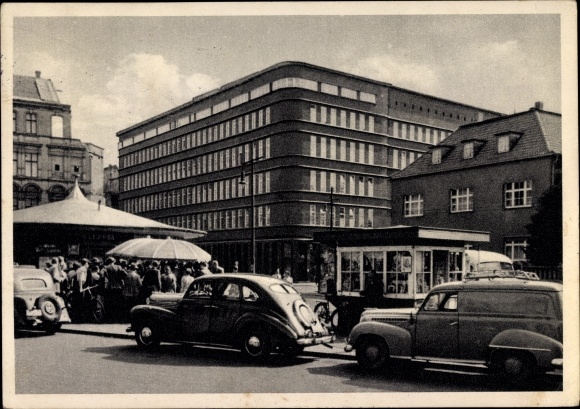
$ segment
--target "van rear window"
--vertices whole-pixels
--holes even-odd
[[[460,292],[459,299],[458,309],[460,313],[473,313],[530,316],[556,317],[556,312],[554,307],[552,298],[546,294],[526,292]]]

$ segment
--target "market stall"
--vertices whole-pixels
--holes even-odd
[[[491,236],[486,232],[414,226],[395,226],[387,228],[316,232],[313,239],[320,244],[322,256],[320,257],[321,287],[328,300],[339,313],[335,313],[334,326],[343,330],[348,330],[357,322],[361,312],[368,307],[394,308],[399,307],[412,307],[418,305],[433,286],[444,282],[462,280],[464,271],[468,271],[464,252],[466,248],[489,242]],[[371,292],[371,283],[375,287],[379,286],[378,298],[376,290]]]

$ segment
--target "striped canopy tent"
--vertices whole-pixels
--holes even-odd
[[[76,180],[74,187],[64,200],[19,210],[13,211],[13,223],[15,230],[19,227],[34,225],[66,227],[67,226],[82,230],[129,233],[140,235],[170,236],[185,239],[192,239],[204,236],[207,232],[168,225],[129,213],[108,207],[100,203],[96,203],[85,198],[78,185]]]

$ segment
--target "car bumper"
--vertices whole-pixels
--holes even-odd
[[[313,338],[300,338],[297,340],[297,344],[302,346],[306,346],[324,344],[330,343],[334,342],[336,336],[332,335],[331,335],[326,336]]]

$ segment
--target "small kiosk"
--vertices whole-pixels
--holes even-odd
[[[487,232],[415,226],[394,226],[389,228],[348,230],[318,232],[314,234],[314,241],[319,243],[321,251],[319,264],[321,281],[318,291],[325,294],[327,299],[338,311],[338,322],[332,323],[336,330],[348,331],[357,323],[361,312],[369,306],[385,308],[413,307],[419,304],[433,286],[444,282],[462,280],[464,271],[469,271],[464,253],[465,249],[490,242],[490,236]],[[382,297],[374,297],[370,301],[368,289],[371,278],[374,274],[382,280]]]

